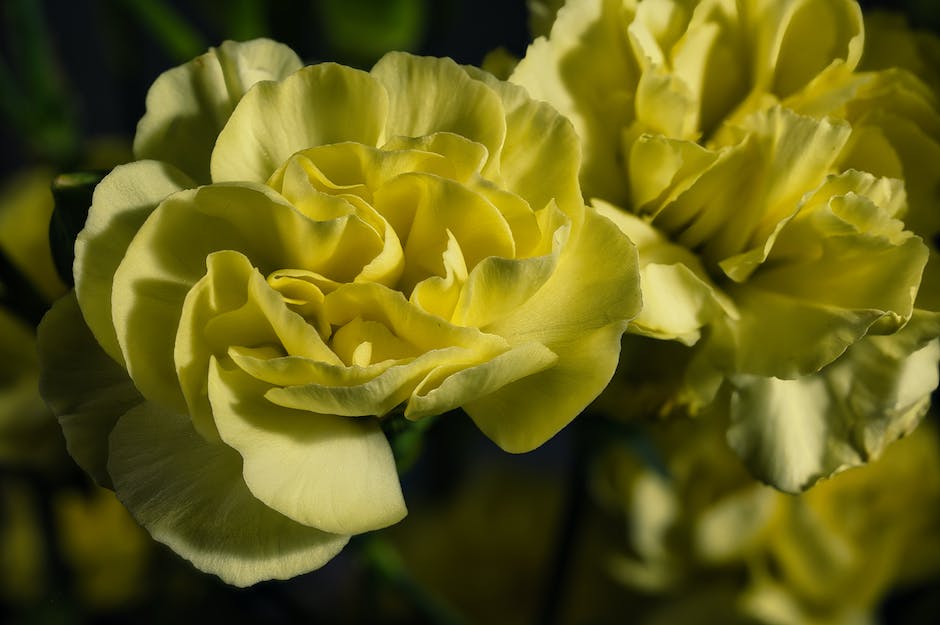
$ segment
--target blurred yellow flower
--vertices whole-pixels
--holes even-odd
[[[634,247],[615,225],[583,204],[578,184],[579,148],[571,125],[552,109],[527,97],[522,89],[447,60],[389,53],[368,73],[329,63],[300,68],[294,52],[269,40],[227,44],[161,76],[149,91],[147,112],[139,124],[134,150],[140,160],[116,169],[98,185],[87,223],[76,244],[75,296],[61,299],[40,328],[45,397],[59,418],[75,459],[102,484],[109,485],[151,534],[197,565],[236,585],[292,576],[321,566],[344,546],[350,535],[397,523],[406,512],[392,453],[378,418],[399,407],[413,421],[460,407],[502,448],[519,453],[539,446],[574,418],[607,384],[616,366],[621,335],[640,305]]]
[[[611,573],[629,587],[662,596],[662,600],[640,623],[701,623],[736,622],[744,617],[772,625],[844,625],[869,621],[885,594],[900,585],[925,580],[940,570],[940,444],[935,424],[929,419],[914,434],[890,447],[879,460],[820,482],[813,490],[798,496],[787,495],[753,481],[741,468],[723,439],[721,428],[710,422],[681,420],[655,431],[664,466],[655,470],[624,451],[611,452],[596,467],[594,490],[604,505],[627,516],[628,549],[610,560]]]
[[[53,419],[38,393],[39,372],[34,328],[7,308],[0,306],[0,462],[20,465],[47,466],[61,456],[61,436]],[[45,170],[39,169],[19,174],[5,181],[0,192],[0,251],[46,302],[51,301],[65,292],[65,287],[55,272],[49,247],[48,230],[53,204],[51,190],[52,174]],[[0,295],[11,298],[17,295],[0,281]]]
[[[79,594],[86,605],[101,610],[109,609],[126,604],[139,597],[148,589],[147,576],[150,548],[146,533],[141,529],[111,491],[97,487],[87,494],[71,490],[63,490],[56,493],[53,504],[64,558],[74,572]]]
[[[54,537],[61,547],[62,562],[76,585],[75,594],[83,609],[95,613],[126,607],[148,589],[145,583],[150,552],[146,534],[137,525],[111,491],[96,489],[87,493],[69,489],[59,489],[53,494],[51,502],[43,503],[38,500],[43,496],[22,479],[7,479],[0,489],[0,595],[9,604],[20,606],[36,605],[52,594],[54,572],[49,569],[49,550],[59,548],[46,542],[50,537],[43,534],[42,506],[47,505],[51,508]]]
[[[906,71],[856,72],[863,51],[864,29],[860,7],[853,0],[688,0],[569,0],[557,15],[549,36],[535,40],[511,78],[570,117],[586,145],[581,183],[600,211],[617,222],[639,247],[644,309],[631,326],[632,333],[696,346],[669,373],[683,382],[653,381],[662,410],[681,405],[693,412],[716,400],[727,401],[731,415],[730,442],[757,476],[789,492],[804,490],[823,477],[877,456],[885,445],[917,426],[937,381],[940,300],[920,282],[934,279],[935,255],[924,243],[940,222],[935,174],[924,172],[922,145],[940,147],[940,118],[933,93]],[[637,350],[637,339],[625,339],[625,359]]]

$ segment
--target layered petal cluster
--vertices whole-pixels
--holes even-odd
[[[156,537],[202,568],[238,586],[315,569],[335,555],[352,535],[396,523],[406,512],[393,456],[379,419],[397,409],[412,421],[462,407],[488,436],[509,452],[530,451],[559,431],[604,388],[616,368],[621,334],[640,307],[635,248],[614,224],[583,204],[578,183],[579,145],[571,125],[549,106],[530,99],[522,89],[447,60],[388,54],[369,73],[330,63],[300,68],[292,51],[270,41],[228,43],[156,80],[134,145],[140,160],[116,169],[98,185],[86,225],[76,241],[75,296],[60,302],[43,323],[44,395],[61,420],[73,457],[101,483],[110,484],[139,521]]]
[[[693,412],[715,401],[725,402],[733,417],[729,439],[757,476],[787,491],[801,491],[823,477],[876,456],[885,444],[916,427],[937,384],[938,297],[920,284],[933,280],[935,255],[924,242],[937,232],[937,174],[924,166],[924,156],[940,146],[936,95],[913,75],[902,70],[857,71],[865,40],[859,5],[852,0],[692,0],[569,0],[557,15],[549,36],[535,40],[511,78],[570,117],[586,145],[581,177],[586,194],[638,244],[645,307],[632,325],[633,334],[694,345],[668,375],[682,376],[682,384],[656,383],[671,393],[660,397],[660,406],[682,405]]]
[[[612,575],[631,589],[662,598],[647,614],[636,616],[636,622],[728,623],[754,622],[772,625],[842,625],[871,621],[885,595],[902,585],[930,579],[937,572],[940,549],[940,449],[935,421],[928,419],[914,434],[890,447],[879,460],[843,473],[796,497],[754,482],[735,459],[716,423],[700,420],[679,420],[652,433],[660,465],[655,469],[622,450],[611,451],[597,466],[594,485],[598,501],[614,514],[628,519],[627,546],[607,562]]]

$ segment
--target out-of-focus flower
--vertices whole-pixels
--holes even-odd
[[[39,367],[36,352],[35,329],[9,309],[0,306],[0,462],[24,466],[48,466],[61,456],[61,434],[38,392]],[[34,170],[6,180],[0,194],[0,251],[36,292],[36,296],[49,302],[65,293],[65,287],[57,277],[49,251],[48,226],[53,204],[51,189],[52,174],[44,170]],[[11,285],[0,282],[0,295],[11,300],[17,296]]]
[[[530,451],[560,430],[604,388],[616,367],[621,334],[640,306],[634,247],[614,224],[583,204],[578,184],[579,146],[570,124],[550,107],[529,98],[522,89],[447,60],[388,54],[368,73],[329,63],[302,68],[291,50],[269,40],[227,44],[161,76],[152,87],[134,146],[140,160],[116,169],[97,186],[87,223],[76,244],[75,295],[59,301],[40,328],[44,396],[60,419],[73,456],[98,482],[112,487],[150,533],[204,570],[240,586],[310,571],[331,559],[352,535],[396,523],[406,512],[392,454],[378,418],[399,407],[412,420],[462,407],[487,435],[508,451]]]
[[[787,491],[803,490],[822,477],[866,461],[919,423],[937,381],[938,297],[920,285],[934,273],[924,241],[935,232],[937,191],[916,152],[922,144],[938,146],[940,119],[933,94],[911,74],[901,71],[857,72],[864,31],[860,7],[852,0],[636,1],[569,0],[557,15],[549,37],[535,40],[511,78],[570,117],[586,146],[581,178],[586,194],[638,244],[645,308],[630,327],[635,334],[693,345],[666,375],[650,380],[660,410],[680,405],[693,412],[726,397],[731,415],[729,440],[757,476]],[[630,360],[636,340],[626,339],[624,358]]]
[[[64,487],[51,494],[38,492],[27,479],[7,473],[0,491],[0,592],[4,600],[14,606],[36,605],[52,586],[49,553],[58,548],[46,542],[52,537],[63,546],[62,561],[75,578],[77,598],[84,610],[106,610],[126,605],[139,595],[147,562],[146,536],[110,491],[98,490],[89,495]],[[61,478],[63,464],[68,460],[59,426],[39,394],[39,373],[35,329],[9,309],[0,308],[0,463],[27,475]],[[34,290],[40,304],[50,302],[67,291],[53,267],[49,244],[49,221],[53,210],[52,173],[38,168],[7,180],[0,195],[0,251],[27,284],[0,284],[0,292],[13,309],[18,287]],[[114,159],[94,144],[92,154],[98,161],[109,165]],[[44,533],[43,507],[47,505],[53,518],[49,519],[51,536]],[[41,502],[40,497],[52,497],[50,502]]]
[[[101,613],[127,606],[146,590],[145,578],[150,553],[146,536],[111,491],[99,488],[87,493],[71,489],[58,489],[47,503],[39,500],[47,495],[32,489],[26,480],[7,479],[0,490],[0,596],[11,605],[22,606],[36,605],[51,593],[56,582],[52,578],[59,573],[51,568],[50,550],[61,549],[61,564],[75,585],[75,596],[82,608],[90,613]],[[43,534],[44,523],[50,524],[51,535]],[[45,505],[49,508],[50,519],[43,521]],[[48,539],[56,541],[57,545],[49,544]]]
[[[612,451],[597,466],[595,489],[600,501],[627,516],[628,549],[610,560],[612,574],[632,589],[662,598],[639,623],[698,623],[737,622],[745,618],[775,625],[841,625],[870,622],[881,599],[897,586],[927,579],[940,569],[940,442],[933,422],[928,420],[915,433],[891,446],[879,460],[820,482],[813,490],[794,497],[755,482],[739,466],[716,424],[700,420],[680,420],[656,431],[663,466],[655,470],[622,450]]]
[[[150,552],[147,535],[137,524],[111,491],[97,488],[88,493],[81,493],[74,490],[62,490],[56,493],[53,504],[63,558],[73,572],[78,592],[87,606],[100,610],[106,610],[130,603],[148,589],[148,583],[146,578]]]
[[[0,548],[0,596],[7,603],[21,603],[34,602],[42,596],[45,571],[44,547],[41,525],[37,520],[35,506],[31,499],[35,494],[24,484],[10,480],[0,485]]]
[[[530,620],[544,586],[546,565],[549,560],[557,529],[555,520],[561,507],[561,479],[545,479],[545,473],[504,462],[491,461],[487,465],[474,467],[465,483],[444,501],[429,503],[389,532],[388,537],[399,550],[406,565],[420,584],[445,599],[470,622],[500,624],[518,623]]]

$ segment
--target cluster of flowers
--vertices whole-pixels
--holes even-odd
[[[100,485],[111,488],[150,534],[202,569],[238,586],[295,575],[323,566],[355,535],[396,523],[407,514],[395,460],[381,423],[392,414],[416,422],[460,407],[501,449],[523,453],[543,444],[599,397],[596,410],[618,420],[642,413],[695,418],[720,432],[754,477],[792,494],[849,467],[867,463],[920,423],[938,380],[940,306],[934,238],[940,231],[940,171],[927,165],[940,151],[940,112],[935,91],[910,70],[884,69],[866,44],[862,12],[853,0],[570,0],[555,14],[545,6],[545,29],[506,81],[449,60],[388,53],[368,73],[328,62],[305,67],[291,49],[268,40],[224,44],[156,79],[134,141],[135,161],[114,169],[97,187],[87,221],[75,244],[74,291],[57,302],[40,326],[42,394],[63,428],[71,455]],[[766,515],[777,500],[762,489],[746,508]],[[628,509],[632,488],[613,488]],[[664,551],[646,540],[651,559]]]

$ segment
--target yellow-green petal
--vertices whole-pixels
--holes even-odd
[[[506,135],[500,154],[498,177],[501,187],[521,196],[536,210],[543,208],[552,200],[573,218],[579,218],[583,204],[578,178],[581,161],[580,141],[570,121],[545,102],[533,100],[521,86],[499,80],[480,69],[465,67],[469,75],[489,86],[500,96],[506,116]]]
[[[223,440],[239,452],[244,460],[244,481],[256,497],[272,508],[300,523],[329,532],[351,534],[373,530],[398,522],[407,514],[392,452],[377,420],[355,419],[283,408],[264,400],[264,393],[270,386],[253,378],[236,368],[224,368],[214,358],[209,375],[209,395],[218,428]]]
[[[588,208],[583,226],[572,235],[561,254],[557,268],[545,285],[512,313],[490,325],[486,330],[504,336],[514,345],[535,342],[542,344],[559,357],[554,366],[516,381],[483,398],[465,404],[464,408],[482,431],[504,449],[513,452],[529,451],[542,444],[566,425],[597,396],[610,380],[618,360],[621,337],[629,321],[635,317],[641,306],[636,248],[611,221]]]
[[[631,323],[630,332],[666,340],[678,340],[688,345],[694,344],[700,337],[702,327],[722,314],[735,315],[733,305],[708,278],[698,258],[686,249],[671,242],[647,222],[623,210],[596,199],[594,204],[600,214],[610,219],[629,237],[637,247],[640,271],[640,286],[643,298],[642,310]]]
[[[785,0],[778,2],[755,2],[759,7],[750,18],[756,39],[754,79],[757,86],[785,97],[798,90],[834,62],[844,63],[849,70],[853,69],[860,61],[864,36],[861,9],[854,0]]]
[[[114,278],[112,313],[116,333],[129,373],[142,393],[149,399],[185,413],[186,404],[179,387],[173,352],[186,294],[207,272],[206,259],[213,252],[221,250],[239,250],[265,275],[284,267],[317,267],[317,263],[332,261],[330,254],[311,242],[329,242],[342,235],[342,222],[313,222],[286,203],[282,197],[262,185],[236,184],[218,184],[182,192],[162,203],[140,229],[129,246]]]
[[[539,38],[532,43],[510,77],[510,81],[523,86],[534,99],[547,101],[571,121],[583,144],[584,160],[580,176],[586,198],[600,197],[617,203],[628,200],[622,165],[618,158],[620,147],[619,129],[627,127],[633,119],[633,96],[639,71],[628,41],[625,26],[632,20],[634,8],[627,3],[604,0],[567,2],[559,11],[551,32],[551,39]],[[593,45],[582,45],[588,40]]]
[[[491,88],[473,79],[450,58],[417,57],[403,52],[390,52],[378,61],[371,71],[371,75],[384,86],[389,98],[388,120],[385,130],[386,140],[398,136],[412,137],[432,134],[438,132],[450,132],[479,143],[486,147],[491,161],[497,159],[506,134],[505,112],[499,97]]]
[[[134,154],[139,159],[155,159],[171,163],[200,183],[210,182],[209,162],[216,139],[239,100],[256,82],[281,80],[300,68],[302,64],[296,54],[285,45],[266,39],[258,39],[242,43],[228,41],[185,64],[165,72],[155,81],[147,95],[146,112],[138,125],[134,143]]]
[[[299,524],[265,505],[249,491],[242,476],[242,462],[238,454],[226,446],[207,443],[192,427],[187,416],[164,410],[149,402],[132,409],[120,418],[111,435],[109,469],[119,498],[151,535],[202,570],[216,575],[229,584],[245,587],[268,579],[286,579],[321,567],[338,553],[348,541],[348,536],[328,533]]]
[[[383,138],[388,108],[388,96],[380,83],[367,73],[333,63],[323,63],[303,68],[279,82],[263,82],[243,96],[220,133],[211,157],[212,181],[249,181],[263,183],[295,152],[322,145],[349,141],[378,146]]]
[[[405,409],[405,416],[415,420],[428,416],[437,415],[462,406],[469,406],[512,383],[549,369],[557,364],[558,356],[539,342],[529,342],[514,347],[478,365],[468,366],[463,362],[452,368],[445,363],[416,388]]]
[[[128,410],[144,402],[124,369],[103,351],[85,323],[73,292],[58,300],[44,318],[38,329],[38,347],[41,370],[40,391],[49,408],[58,419],[65,437],[68,451],[80,467],[88,473],[99,485],[112,488],[112,480],[107,471],[108,436],[118,419]]]
[[[843,203],[833,199],[834,214],[844,209],[847,220],[832,218],[833,228],[844,228],[844,232],[832,231],[815,240],[804,236],[805,258],[792,257],[756,272],[745,285],[728,286],[728,291],[738,305],[740,320],[723,325],[714,336],[715,342],[730,341],[735,349],[733,371],[788,378],[805,375],[826,365],[862,336],[878,321],[878,333],[895,331],[910,317],[927,256],[927,249],[918,238],[902,231],[857,230],[851,222],[854,203],[860,213],[872,205],[858,196],[846,196]],[[794,248],[783,239],[781,247]],[[813,349],[796,349],[808,345]]]
[[[756,476],[782,490],[795,493],[808,488],[819,479],[878,457],[886,445],[914,429],[929,406],[931,392],[937,387],[940,343],[932,338],[938,330],[935,315],[916,316],[902,331],[892,335],[867,337],[851,346],[841,358],[818,373],[790,380],[751,376],[732,376],[731,425],[728,431],[728,441]]]
[[[139,161],[117,167],[97,185],[86,222],[75,243],[75,260],[73,269],[76,294],[86,321],[103,349],[118,362],[124,362],[115,333],[111,310],[114,275],[125,255],[129,244],[143,223],[160,202],[175,192],[195,186],[193,180],[170,164],[154,161]]]

